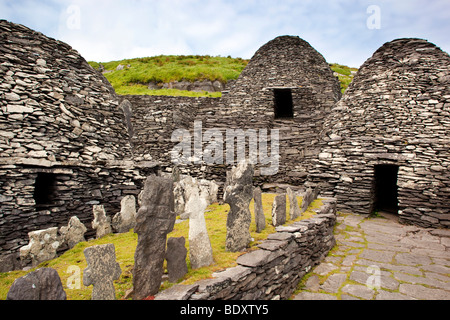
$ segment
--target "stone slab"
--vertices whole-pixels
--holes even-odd
[[[342,288],[342,292],[364,299],[369,300],[371,300],[374,296],[375,291],[371,289],[366,286],[360,285],[347,284]]]
[[[279,249],[282,249],[286,247],[288,243],[287,241],[270,240],[266,240],[259,244],[258,243],[258,248],[267,250],[271,251],[275,251]]]
[[[295,296],[293,300],[337,300],[337,297],[333,295],[330,294],[320,293],[303,292]]]
[[[239,265],[251,267],[257,267],[262,265],[266,263],[271,255],[271,251],[265,250],[258,250],[242,255],[237,258],[237,262]]]
[[[440,289],[429,288],[421,285],[416,285],[412,284],[402,283],[399,288],[399,292],[408,296],[416,299],[427,300],[450,300],[450,292]]]
[[[326,278],[324,283],[320,286],[321,294],[325,292],[332,294],[341,292],[340,299],[350,299],[403,300],[417,299],[432,300],[440,299],[449,300],[450,296],[450,270],[448,266],[447,251],[442,248],[443,239],[447,239],[447,232],[441,235],[430,229],[400,225],[396,220],[388,220],[381,218],[371,218],[345,213],[338,217],[340,225],[335,228],[335,234],[338,244],[333,257],[329,257],[312,270],[313,276],[318,275]],[[323,298],[310,292],[302,292],[300,295],[318,299]],[[348,240],[352,237],[362,238],[362,242],[353,242]],[[373,288],[369,286],[379,284],[380,288]],[[353,282],[347,284],[345,277]],[[374,281],[378,275],[380,282]],[[311,287],[305,290],[312,291]]]
[[[171,288],[167,289],[156,295],[154,300],[188,300],[191,295],[197,290],[199,286],[195,284],[193,285],[180,285],[172,286]]]
[[[56,270],[49,268],[41,268],[15,280],[8,292],[6,300],[66,300],[66,295],[60,278]]]

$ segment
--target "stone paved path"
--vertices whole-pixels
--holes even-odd
[[[323,262],[312,270],[303,290],[295,296],[293,300],[327,300],[346,299],[389,300],[423,299],[428,300],[450,300],[450,230],[425,229],[412,226],[405,226],[390,218],[377,217],[373,218],[350,214],[341,214],[338,218],[338,223],[335,228],[335,234],[337,245]]]

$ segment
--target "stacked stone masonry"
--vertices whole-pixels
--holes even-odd
[[[401,222],[427,227],[448,227],[450,223],[450,139],[450,56],[435,45],[420,39],[399,39],[385,44],[361,67],[342,99],[338,80],[321,54],[300,38],[292,36],[277,37],[260,48],[240,75],[219,98],[205,98],[134,96],[118,97],[104,76],[96,71],[70,46],[20,25],[0,19],[0,258],[16,253],[28,242],[28,232],[53,227],[65,227],[72,216],[77,216],[88,228],[87,239],[96,233],[91,227],[93,204],[103,205],[110,217],[120,211],[120,202],[125,195],[138,195],[147,176],[163,171],[172,172],[174,166],[170,153],[176,144],[171,138],[176,129],[187,129],[194,138],[195,124],[201,123],[203,133],[209,129],[218,129],[225,138],[227,129],[278,129],[280,133],[279,171],[273,175],[262,175],[260,162],[255,167],[254,185],[266,190],[271,186],[288,185],[314,187],[321,184],[322,195],[337,198],[338,209],[367,214],[376,211],[379,199],[377,169],[382,165],[396,168],[396,211]],[[182,173],[218,182],[222,196],[228,164],[207,165],[202,161],[179,167]]]
[[[280,130],[280,165],[277,175],[261,176],[256,165],[255,182],[258,186],[288,184],[313,186],[322,185],[324,195],[338,198],[338,209],[369,215],[378,210],[376,166],[398,167],[396,179],[397,196],[395,209],[402,223],[410,223],[425,227],[449,227],[450,219],[449,132],[450,122],[449,101],[450,57],[433,44],[421,39],[398,39],[384,45],[362,66],[341,100],[338,85],[323,57],[302,40],[295,37],[279,37],[265,45],[257,52],[239,78],[219,99],[185,99],[170,98],[173,110],[189,110],[183,127],[193,132],[193,121],[201,121],[203,132],[210,128],[219,129],[224,137],[227,129],[253,129],[264,128]],[[222,186],[228,165],[185,165],[181,170],[192,175],[215,180]],[[275,118],[274,91],[287,88],[292,94],[293,118]],[[133,97],[133,110],[150,112],[169,99],[161,97],[151,98]],[[169,126],[166,132],[161,131],[165,157],[159,156],[165,168],[171,171],[168,153],[176,143],[169,143],[173,127]],[[165,118],[170,118],[170,108],[166,108]],[[143,130],[140,122],[136,131]]]
[[[336,220],[336,200],[332,198],[324,198],[322,207],[314,210],[318,213],[313,218],[296,222],[290,225],[277,227],[277,232],[268,236],[267,240],[258,245],[259,249],[242,255],[237,260],[237,266],[213,274],[213,278],[199,281],[192,285],[176,285],[156,295],[155,300],[265,300],[278,299],[287,299],[292,295],[301,279],[311,268],[320,263],[334,246],[335,242],[333,231]]]
[[[136,156],[161,161],[161,167],[171,169],[172,165],[169,153],[177,143],[171,141],[171,135],[175,129],[188,129],[194,137],[194,121],[201,122],[203,133],[209,129],[219,129],[225,139],[227,129],[269,129],[267,145],[271,145],[270,129],[280,129],[280,155],[278,172],[274,175],[264,176],[260,174],[259,165],[256,166],[255,183],[261,186],[265,183],[286,183],[301,186],[305,181],[312,164],[312,159],[316,158],[320,151],[321,142],[319,138],[326,118],[333,106],[341,97],[340,85],[324,58],[305,41],[297,37],[289,36],[282,36],[271,41],[258,50],[240,76],[220,98],[151,97],[147,96],[123,96],[132,103],[133,143]],[[216,181],[223,187],[227,170],[232,167],[225,163],[218,165],[185,165],[180,169],[185,173]],[[274,102],[276,89],[289,90],[292,96],[292,118],[275,118]],[[247,139],[246,153],[249,148]],[[203,141],[203,150],[207,144]]]
[[[422,39],[399,39],[384,45],[362,66],[342,99],[336,105],[327,121],[323,138],[326,144],[315,161],[315,169],[310,171],[310,181],[323,183],[323,193],[338,197],[338,209],[363,214],[369,214],[377,210],[376,177],[376,167],[382,165],[390,165],[398,168],[397,186],[398,198],[398,213],[401,222],[427,227],[448,227],[450,223],[450,85],[450,56],[434,45]]]
[[[119,212],[121,199],[128,194],[138,196],[145,176],[157,170],[157,164],[149,162],[134,163],[123,113],[119,106],[119,100],[111,86],[103,76],[95,71],[79,54],[68,45],[22,26],[0,20],[0,241],[0,258],[17,253],[19,248],[28,243],[28,232],[54,227],[64,227],[72,216],[76,216],[88,227],[87,238],[95,233],[90,227],[92,218],[92,204],[103,204],[109,216]]]

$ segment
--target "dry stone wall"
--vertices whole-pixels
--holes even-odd
[[[124,113],[119,107],[119,101],[111,86],[102,75],[98,73],[74,50],[67,44],[47,37],[24,26],[0,20],[0,237],[0,258],[17,253],[19,248],[28,243],[28,232],[53,227],[65,226],[71,217],[76,215],[89,228],[87,236],[91,236],[92,204],[104,204],[109,216],[119,212],[121,199],[128,194],[137,195],[146,174],[158,170],[155,163],[135,163],[132,158],[132,151],[124,119]]]
[[[46,37],[25,27],[2,20],[0,24],[0,64],[1,126],[0,137],[2,138],[0,163],[19,162],[30,165],[65,161],[82,162],[131,159],[131,147],[124,142],[128,141],[122,114],[118,107],[118,100],[115,94],[110,92],[108,85],[103,84],[104,78],[89,66],[87,62],[74,50],[66,44]]]
[[[281,226],[276,228],[277,232],[271,235],[258,246],[260,250],[252,251],[240,256],[237,260],[237,266],[213,274],[213,278],[200,281],[192,285],[176,285],[156,295],[156,300],[255,300],[288,299],[294,291],[300,281],[307,272],[321,261],[335,245],[333,232],[336,219],[336,200],[331,198],[323,199],[324,205],[317,209],[317,215],[310,219],[296,222],[288,226]]]
[[[339,209],[368,214],[377,211],[376,166],[389,165],[398,167],[397,190],[400,221],[428,227],[449,227],[449,139],[449,56],[434,45],[419,39],[401,39],[385,44],[364,64],[341,100],[339,84],[321,55],[298,37],[277,37],[259,49],[239,78],[219,99],[201,100],[185,99],[187,114],[177,111],[171,115],[168,105],[162,113],[167,119],[179,113],[186,120],[183,127],[193,132],[193,121],[201,121],[203,130],[218,129],[224,138],[227,129],[256,129],[263,128],[280,130],[280,165],[277,175],[262,176],[256,165],[254,183],[260,187],[287,184],[300,185],[306,181],[307,186],[323,185],[323,194],[339,198]],[[230,167],[226,165],[201,165],[182,167],[182,172],[215,180],[223,187],[225,174]],[[275,115],[275,92],[279,89],[289,89],[292,96],[293,117],[277,119]],[[174,144],[167,144],[169,134],[175,126],[161,126],[156,137],[165,142],[152,144],[163,148],[165,156],[155,156],[163,160],[165,167],[171,167],[168,154]],[[165,139],[159,137],[159,131],[168,129]],[[182,105],[178,100],[170,101],[171,106]],[[151,137],[153,131],[149,129],[146,134]],[[147,144],[141,151],[152,148]],[[161,105],[167,100],[161,97]]]
[[[367,214],[373,212],[376,202],[376,186],[375,166],[393,165],[398,167],[398,201],[400,221],[428,227],[448,227],[450,223],[450,159],[448,134],[450,127],[450,57],[433,44],[421,39],[401,39],[385,44],[361,68],[342,100],[339,83],[323,57],[306,42],[297,37],[285,36],[272,40],[258,50],[241,75],[219,99],[201,98],[140,96],[118,97],[103,75],[97,72],[70,46],[20,25],[0,19],[0,258],[17,253],[19,248],[28,242],[27,232],[54,227],[65,226],[74,214],[88,227],[87,239],[95,233],[90,227],[93,204],[103,205],[110,217],[120,211],[120,200],[127,195],[137,196],[146,176],[157,173],[159,169],[170,173],[173,169],[170,152],[176,144],[170,139],[175,129],[187,129],[194,138],[194,122],[202,123],[202,133],[209,129],[218,129],[224,138],[228,129],[280,129],[280,157],[277,175],[262,176],[260,163],[255,166],[254,186],[287,184],[296,185],[322,185],[322,194],[337,198],[339,209]],[[232,166],[225,164],[207,165],[203,163],[180,166],[181,173],[216,181],[220,185],[219,198],[223,194],[226,172]],[[277,94],[279,90],[288,91],[292,97],[292,116],[277,118]]]
[[[399,39],[386,44],[379,49],[361,68],[341,101],[337,103],[325,127],[324,138],[327,144],[318,156],[315,169],[311,171],[311,180],[324,183],[323,193],[337,197],[339,209],[364,214],[371,214],[376,208],[377,197],[375,167],[379,165],[389,165],[398,166],[398,204],[400,221],[427,227],[448,227],[450,223],[450,142],[449,138],[450,126],[450,57],[433,44],[421,39]]]
[[[213,81],[209,80],[195,81],[192,82],[183,80],[181,81],[175,81],[167,83],[160,83],[150,82],[147,87],[150,89],[156,90],[165,88],[168,89],[186,90],[188,91],[201,92],[205,91],[210,92],[220,92],[226,88],[226,84],[222,83],[223,82],[217,80]]]
[[[235,129],[259,129],[263,128],[280,130],[280,157],[278,174],[269,176],[258,176],[260,166],[256,166],[256,179],[261,186],[265,182],[291,183],[297,185],[302,185],[311,167],[311,159],[317,156],[320,151],[320,142],[319,135],[322,130],[325,119],[332,107],[341,97],[340,85],[323,56],[302,39],[292,36],[278,37],[261,47],[255,54],[239,77],[223,95],[219,102],[220,106],[214,110],[208,109],[209,115],[204,118],[204,128]],[[275,92],[278,88],[291,90],[293,118],[275,118]],[[271,144],[270,134],[268,144]]]
[[[209,129],[217,129],[225,139],[227,129],[268,129],[268,142],[269,149],[272,142],[270,129],[280,129],[280,155],[278,172],[270,176],[261,175],[261,166],[257,164],[255,174],[255,184],[262,186],[265,182],[288,183],[296,185],[302,185],[311,169],[312,161],[319,154],[322,141],[319,137],[325,120],[333,105],[339,100],[341,95],[339,82],[322,56],[306,42],[297,37],[283,36],[275,39],[263,46],[255,55],[237,80],[230,85],[230,89],[223,92],[222,98],[194,98],[135,96],[127,96],[123,97],[131,102],[133,111],[132,118],[134,135],[132,141],[137,156],[161,161],[163,167],[172,167],[169,153],[175,144],[170,141],[171,133],[178,128],[189,129],[193,138],[194,121],[201,122],[203,133]],[[227,170],[232,166],[225,164],[207,165],[203,162],[198,165],[182,166],[181,170],[194,176],[215,180],[223,187]],[[274,93],[277,88],[288,88],[292,94],[293,118],[275,118],[275,100]],[[207,146],[204,140],[202,150]],[[247,154],[249,148],[247,138]]]
[[[154,96],[137,96],[128,95],[120,97],[121,105],[125,103],[129,104],[130,111],[129,115],[130,123],[130,128],[133,133],[130,140],[133,147],[134,156],[136,161],[157,161],[162,171],[171,172],[175,165],[172,161],[170,153],[177,144],[171,140],[173,132],[178,129],[185,129],[189,131],[192,138],[192,150],[193,152],[194,129],[194,121],[201,121],[202,124],[206,124],[206,120],[213,116],[219,107],[219,98],[206,98]],[[225,183],[226,171],[232,167],[225,164],[221,165],[208,166],[204,164],[192,164],[180,165],[179,169],[182,174],[187,174],[197,178],[206,179],[217,182],[220,187],[219,194],[220,199],[223,194],[223,188]],[[203,149],[207,144],[202,144]],[[205,129],[201,131],[204,133]]]
[[[126,100],[131,103],[131,110],[130,119],[133,132],[131,139],[134,154],[136,160],[157,160],[164,166],[171,167],[173,166],[169,152],[176,144],[171,141],[172,133],[177,129],[189,129],[193,124],[196,115],[202,105],[206,105],[214,102],[213,98],[170,97],[164,96],[138,96],[126,95],[120,97],[121,103]]]
[[[20,173],[16,170],[0,170],[2,210],[0,214],[0,252],[2,256],[17,252],[20,247],[28,243],[28,232],[56,226],[60,227],[66,225],[71,217],[76,215],[87,228],[86,239],[95,236],[95,231],[91,227],[91,222],[93,218],[92,209],[93,205],[100,204],[104,206],[107,213],[110,217],[120,211],[120,200],[127,195],[133,195],[137,197],[142,187],[145,176],[144,172],[156,172],[156,168],[137,169],[115,168],[70,167],[60,168],[47,168],[31,167],[29,168],[20,168]],[[45,205],[37,206],[34,194],[38,173],[49,172],[55,177],[51,202]]]

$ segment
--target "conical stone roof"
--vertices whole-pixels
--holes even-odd
[[[418,39],[398,39],[384,45],[369,59],[362,66],[342,98],[333,109],[324,126],[326,128],[324,138],[327,142],[320,155],[316,166],[319,176],[327,178],[325,182],[338,198],[341,209],[346,209],[356,212],[369,214],[376,210],[376,196],[374,192],[376,184],[375,167],[381,165],[391,165],[399,167],[397,182],[400,220],[426,226],[448,226],[450,222],[450,206],[448,202],[450,195],[450,93],[450,56],[429,41]]]
[[[339,82],[334,75],[324,57],[317,51],[306,41],[296,36],[279,36],[262,46],[254,55],[230,91],[230,96],[236,95],[240,95],[244,92],[248,94],[259,92],[261,89],[269,87],[290,87],[294,88],[303,87],[309,87],[315,94],[318,99],[328,102],[332,105],[340,99],[341,95]]]
[[[79,53],[63,42],[55,40],[21,25],[0,20],[0,138],[1,144],[0,163],[8,163],[50,166],[55,163],[89,164],[98,161],[111,161],[122,160],[131,156],[131,152],[122,112],[118,106],[118,99],[110,85],[103,76],[92,68]]]

